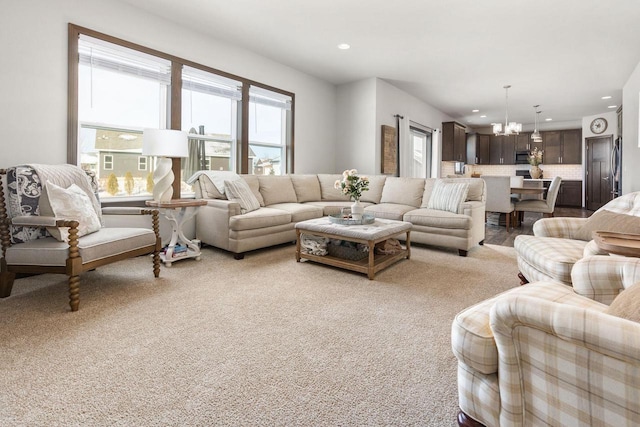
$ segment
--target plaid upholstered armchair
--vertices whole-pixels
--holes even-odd
[[[457,315],[452,326],[452,349],[458,361],[459,426],[517,426],[538,425],[561,426],[640,426],[640,287],[640,258],[594,256],[577,262],[573,268],[574,288],[555,282],[535,282],[511,290],[466,309]],[[583,295],[597,297],[602,303]]]
[[[570,218],[558,217],[541,219],[534,223],[533,230],[534,235],[518,235],[514,242],[519,270],[519,276],[522,284],[530,282],[548,280],[557,281],[570,286],[572,282],[571,274],[574,264],[582,258],[605,253],[599,250],[592,238],[592,233],[596,230],[640,234],[640,192],[634,192],[623,195],[609,202],[588,218]]]
[[[152,266],[155,277],[159,276],[159,253],[160,247],[158,211],[154,210],[131,208],[102,209],[96,195],[98,187],[94,175],[72,165],[26,165],[0,170],[0,239],[2,246],[2,257],[0,267],[0,299],[10,296],[16,274],[60,273],[68,275],[70,307],[72,311],[78,311],[80,274],[115,261],[146,254],[153,254]],[[151,215],[150,228],[128,228],[102,227],[102,214]],[[9,196],[5,200],[5,187]],[[3,182],[6,174],[7,182]]]

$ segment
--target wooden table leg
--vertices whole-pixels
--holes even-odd
[[[410,259],[411,254],[410,241],[410,231],[412,230],[407,230],[406,235],[406,253],[407,251],[406,259]]]
[[[296,229],[296,237],[297,235],[296,244],[296,261],[299,262],[300,262],[301,258],[300,256],[301,244],[301,233],[299,229]]]
[[[375,251],[375,244],[372,240],[368,241],[369,252],[368,257],[368,276],[369,280],[373,280],[375,275],[374,267]]]

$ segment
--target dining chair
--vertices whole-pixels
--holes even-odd
[[[521,222],[525,211],[540,213],[547,217],[553,217],[557,198],[561,182],[561,177],[556,176],[552,181],[547,192],[546,198],[541,200],[531,199],[518,201],[520,202],[515,203],[515,211],[520,217]]]
[[[506,228],[509,232],[513,215],[515,208],[513,201],[511,199],[511,183],[510,176],[500,176],[482,175],[481,178],[485,181],[487,197],[486,198],[486,206],[485,211],[487,212],[504,213],[506,217]]]

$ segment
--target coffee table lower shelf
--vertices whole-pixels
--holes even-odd
[[[315,262],[348,270],[367,274],[369,279],[373,280],[377,272],[404,258],[410,259],[410,253],[406,248],[393,254],[374,254],[373,262],[369,258],[369,256],[359,260],[350,260],[329,255],[321,256],[300,252],[297,256],[297,261],[300,262],[300,259],[307,259]]]

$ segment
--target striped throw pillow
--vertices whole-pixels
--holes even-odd
[[[452,212],[453,213],[458,213],[461,203],[466,200],[466,199],[469,188],[469,183],[447,183],[443,181],[438,181],[434,187],[429,200],[427,208],[432,209]]]
[[[239,203],[243,214],[249,212],[256,210],[260,208],[260,204],[248,185],[244,180],[240,179],[241,180],[224,181],[225,189],[225,193],[228,199]]]

